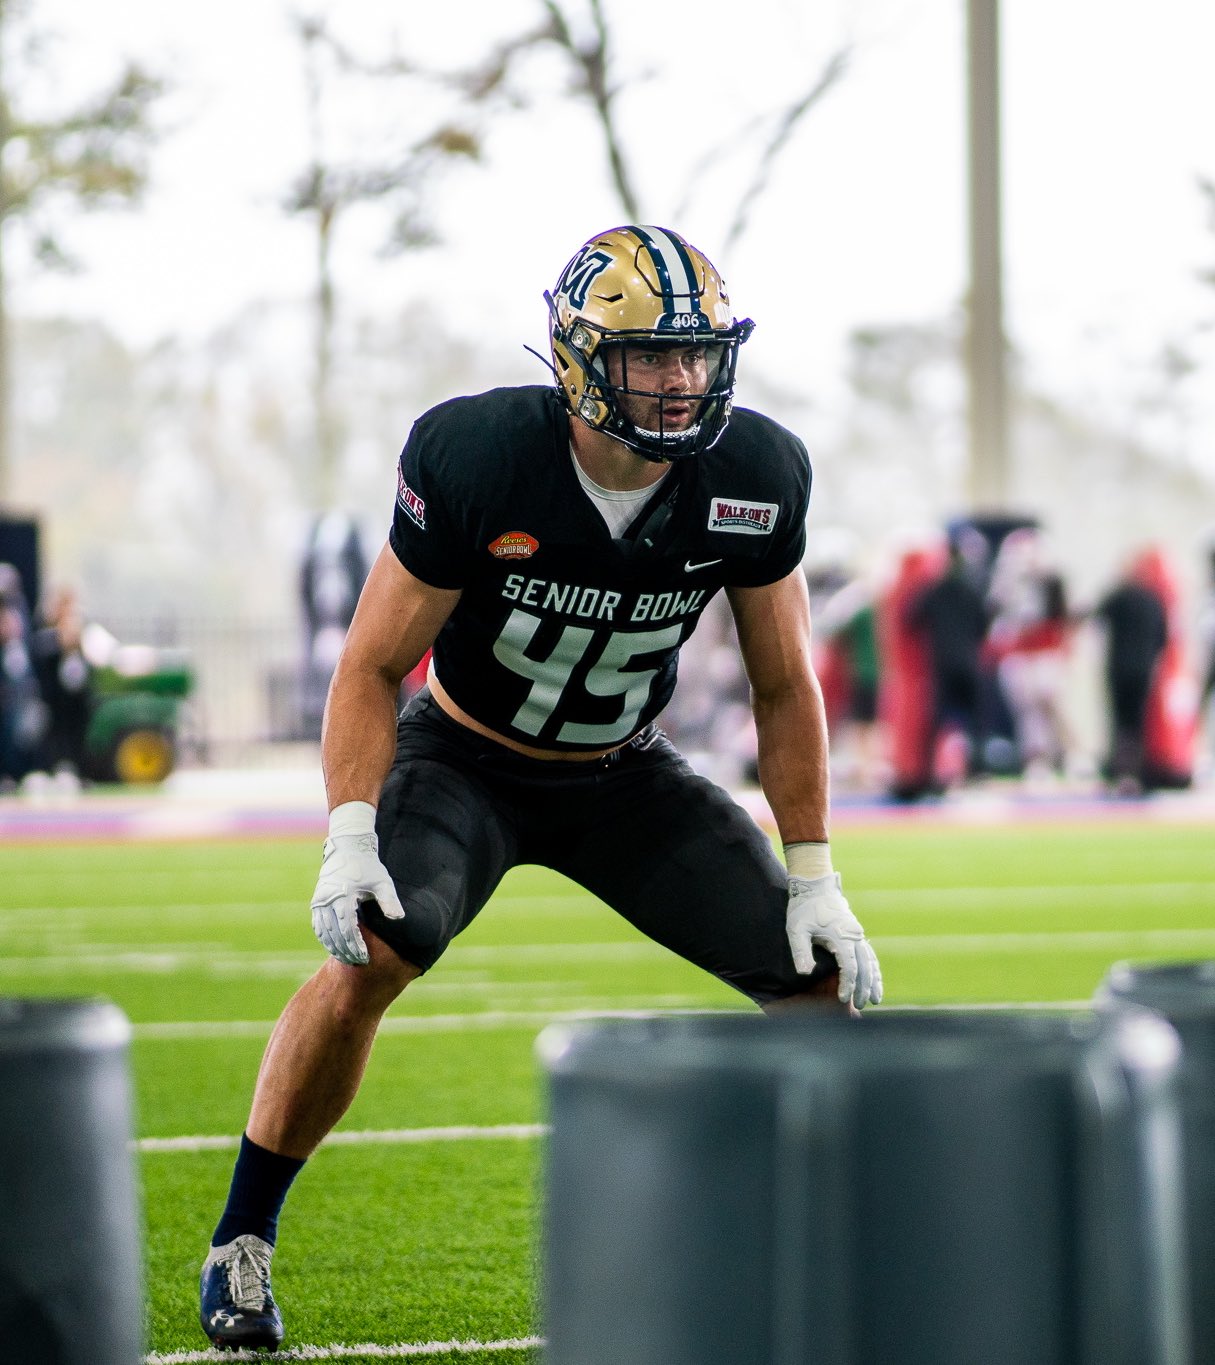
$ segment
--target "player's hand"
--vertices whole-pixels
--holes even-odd
[[[324,844],[321,870],[311,904],[313,929],[323,946],[337,961],[356,966],[368,963],[368,951],[358,924],[358,904],[374,900],[387,919],[404,919],[404,913],[389,873],[378,858],[378,841],[374,829],[374,808],[363,802],[336,807],[330,820],[330,833]],[[366,808],[356,812],[347,808],[356,806]]]
[[[882,979],[877,957],[843,894],[839,874],[834,873],[811,879],[791,875],[788,880],[789,894],[786,925],[788,938],[797,971],[808,976],[814,969],[813,944],[819,944],[834,956],[839,966],[840,981],[838,995],[842,1003],[850,1001],[858,1009],[881,1002]]]

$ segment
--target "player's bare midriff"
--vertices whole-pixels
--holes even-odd
[[[432,696],[441,709],[452,719],[478,734],[525,756],[541,760],[576,761],[600,759],[626,745],[629,741],[606,748],[588,751],[555,751],[526,745],[492,730],[465,712],[447,693],[437,679],[432,662],[427,671],[427,686]]]

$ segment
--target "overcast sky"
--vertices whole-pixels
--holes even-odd
[[[623,71],[645,77],[620,102],[625,138],[638,166],[646,219],[676,227],[719,262],[738,308],[760,323],[747,361],[824,392],[837,380],[844,336],[858,324],[939,318],[957,305],[965,285],[964,0],[605,0]],[[1215,291],[1198,287],[1196,273],[1215,266],[1215,239],[1195,181],[1215,175],[1215,5],[1208,0],[1006,0],[1004,7],[1005,250],[1008,330],[1039,379],[1096,396],[1120,391],[1166,340],[1215,315]],[[69,239],[90,270],[72,279],[18,278],[17,311],[94,313],[132,342],[205,334],[256,300],[301,297],[313,281],[310,233],[278,208],[285,186],[306,160],[302,63],[283,0],[209,0],[205,7],[152,0],[32,0],[39,25],[58,34],[54,76],[60,92],[87,94],[129,54],[166,73],[177,89],[165,110],[172,127],[154,159],[155,187],[142,211],[78,222]],[[336,256],[343,300],[364,308],[405,309],[424,296],[447,304],[453,329],[477,333],[515,357],[522,343],[543,340],[542,291],[585,237],[620,220],[592,126],[557,98],[555,68],[539,68],[539,111],[499,126],[485,167],[445,188],[438,200],[447,249],[384,262],[376,255],[381,223],[367,216],[344,227]],[[371,47],[395,32],[404,52],[451,67],[472,60],[498,36],[535,22],[535,0],[453,0],[444,6],[385,0],[319,0],[338,31]],[[691,169],[706,149],[797,96],[833,51],[851,41],[855,54],[846,79],[799,128],[743,241],[727,255],[720,244],[753,167],[727,150],[696,178]]]

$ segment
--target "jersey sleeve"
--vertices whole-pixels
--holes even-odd
[[[780,464],[780,485],[764,496],[773,498],[771,505],[778,508],[776,529],[760,553],[733,562],[730,581],[733,586],[760,587],[780,581],[800,566],[805,556],[807,539],[807,521],[812,473],[808,454],[803,443],[790,433],[785,432],[785,448]]]
[[[399,459],[397,495],[388,539],[393,552],[411,574],[433,587],[453,589],[466,586],[470,561],[468,530],[457,502],[460,480],[449,476],[442,456],[425,424],[420,420],[412,429]]]

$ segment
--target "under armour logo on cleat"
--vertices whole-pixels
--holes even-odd
[[[219,1323],[226,1327],[232,1327],[244,1316],[240,1314],[233,1315],[222,1309],[213,1313],[210,1320],[211,1326],[215,1326]]]

